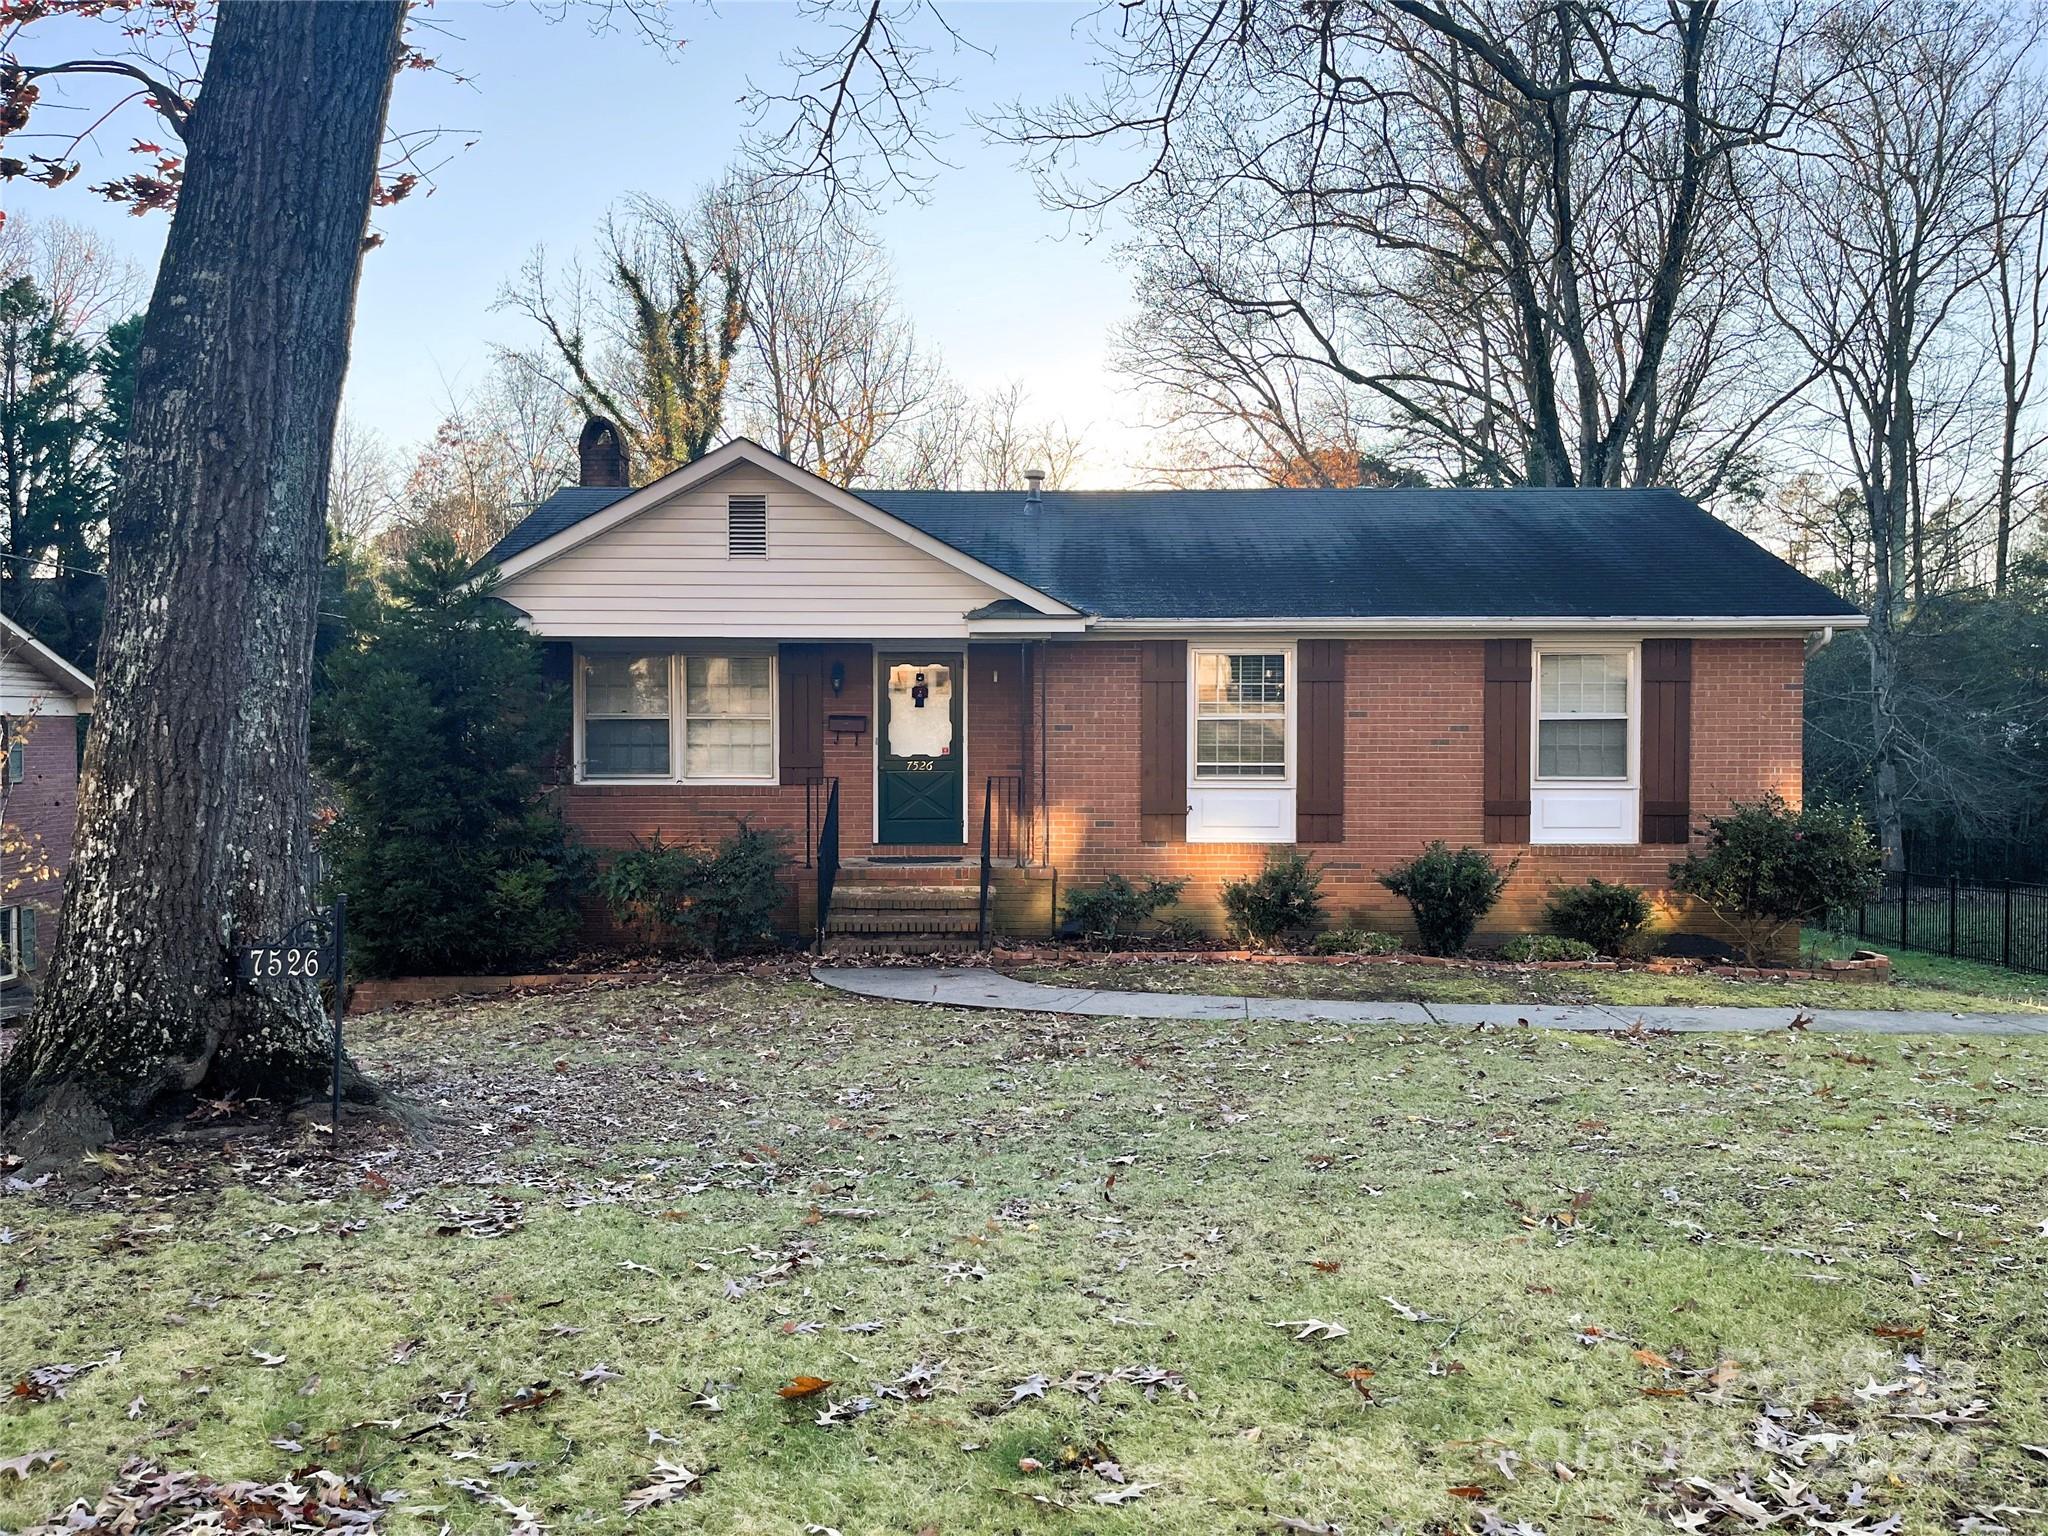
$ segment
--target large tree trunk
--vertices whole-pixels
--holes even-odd
[[[400,0],[318,5],[229,0],[221,8],[201,91],[186,132],[187,170],[140,343],[130,438],[111,527],[108,608],[63,917],[47,980],[7,1075],[26,1143],[93,1137],[181,1088],[295,1097],[322,1078],[328,1043],[312,989],[270,999],[233,988],[227,979],[232,942],[278,932],[309,904],[308,724],[326,482],[357,281],[403,12]]]

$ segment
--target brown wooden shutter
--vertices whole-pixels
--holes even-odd
[[[783,644],[778,652],[779,728],[779,782],[784,785],[802,785],[824,774],[824,646],[813,644]]]
[[[1488,844],[1525,844],[1530,837],[1531,642],[1525,639],[1500,639],[1485,641],[1484,703],[1483,838]]]
[[[552,750],[543,754],[542,763],[545,783],[556,784],[567,782],[571,776],[575,754],[573,710],[570,704],[574,682],[575,659],[573,645],[567,641],[542,641],[540,651],[540,670],[543,683],[550,688],[560,688],[562,700],[562,732]]]
[[[1188,804],[1187,773],[1187,649],[1184,642],[1174,641],[1141,641],[1139,702],[1141,763],[1140,808],[1142,841],[1147,844],[1185,843]]]
[[[1342,843],[1344,836],[1345,678],[1347,642],[1335,639],[1314,639],[1298,642],[1297,655],[1299,699],[1297,719],[1299,766],[1296,842],[1307,844]]]
[[[1641,841],[1646,844],[1685,844],[1690,836],[1690,739],[1692,643],[1689,639],[1648,639],[1642,645],[1642,790]]]

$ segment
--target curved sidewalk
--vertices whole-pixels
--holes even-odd
[[[1802,1013],[1814,1031],[1881,1034],[2048,1035],[2048,1014],[1954,1014],[1941,1012],[1795,1008],[1786,1006],[1730,1007],[1410,1003],[1116,991],[1040,984],[981,967],[842,967],[814,966],[813,979],[840,990],[870,998],[971,1008],[1137,1019],[1219,1022],[1250,1021],[1411,1026],[1520,1026],[1589,1031],[1627,1030],[1635,1026],[1691,1032],[1762,1031],[1785,1028]]]

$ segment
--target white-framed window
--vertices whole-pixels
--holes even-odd
[[[640,655],[597,653],[581,657],[582,743],[581,760],[585,777],[595,779],[665,779],[671,776],[671,711],[673,658],[665,653]]]
[[[1624,784],[1632,780],[1634,769],[1635,648],[1629,647],[1560,646],[1536,649],[1535,659],[1534,780],[1539,783]]]
[[[1277,645],[1247,646],[1240,648],[1194,648],[1190,656],[1193,706],[1192,777],[1199,783],[1286,783],[1290,777],[1292,649]]]
[[[682,658],[684,674],[683,773],[684,780],[766,780],[775,777],[773,692],[774,658],[768,655],[689,655]]]
[[[25,968],[33,965],[33,957],[24,948],[24,939],[32,937],[32,926],[23,922],[24,909],[20,907],[0,908],[0,982],[16,980]]]
[[[694,650],[671,653],[588,652],[579,654],[577,701],[580,777],[584,782],[771,783],[776,782],[775,655],[771,652]]]

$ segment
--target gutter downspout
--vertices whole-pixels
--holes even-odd
[[[1836,626],[1830,624],[1823,627],[1817,634],[1808,634],[1804,652],[1805,659],[1810,660],[1834,641],[1836,634]]]

